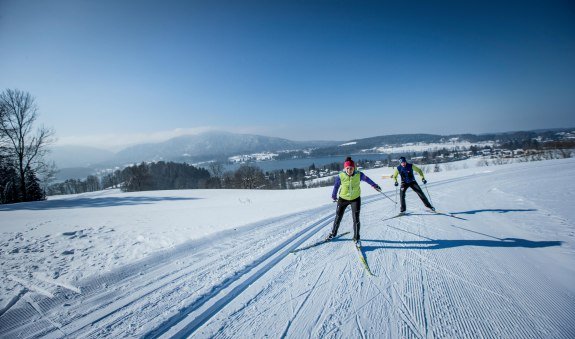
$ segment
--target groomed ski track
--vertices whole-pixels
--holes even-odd
[[[366,275],[349,236],[291,255],[290,250],[318,241],[327,234],[333,221],[334,205],[260,222],[177,247],[107,274],[81,281],[79,294],[63,287],[52,297],[30,292],[0,317],[0,337],[82,337],[86,338],[119,337],[167,338],[172,337],[217,338],[245,337],[332,338],[575,338],[575,297],[570,289],[558,283],[543,270],[537,258],[542,255],[555,255],[564,235],[539,229],[537,220],[552,217],[553,212],[519,196],[511,196],[502,188],[509,185],[509,173],[501,171],[496,173],[484,173],[428,184],[434,205],[466,220],[425,212],[415,193],[407,192],[408,209],[415,212],[409,216],[381,221],[397,212],[397,207],[380,194],[362,198],[362,236],[363,250],[374,276]],[[339,230],[351,230],[351,218],[347,212]],[[524,170],[529,178],[537,173],[537,165]],[[491,202],[509,201],[504,207]],[[574,178],[571,169],[563,177]],[[556,223],[567,222],[558,217]]]

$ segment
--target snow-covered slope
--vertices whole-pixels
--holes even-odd
[[[348,236],[292,255],[289,251],[324,238],[331,227],[335,207],[330,201],[331,188],[290,191],[242,191],[208,190],[125,193],[111,191],[51,199],[45,202],[0,206],[1,282],[0,337],[184,337],[260,337],[479,338],[575,338],[575,213],[573,209],[575,160],[565,159],[426,174],[431,200],[439,210],[451,212],[452,216],[426,213],[414,192],[407,192],[408,216],[383,221],[397,212],[396,205],[364,184],[361,213],[363,250],[374,276],[367,276]],[[382,179],[391,169],[365,171],[393,199],[397,194],[389,179]],[[345,216],[340,229],[342,233],[351,229],[350,215]]]

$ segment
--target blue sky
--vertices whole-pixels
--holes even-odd
[[[510,2],[428,1],[172,1],[36,1],[0,0],[0,89],[17,88],[31,93],[36,98],[42,123],[55,129],[60,143],[97,144],[110,147],[136,142],[157,141],[176,135],[212,129],[277,136],[295,140],[341,140],[399,133],[481,133],[575,126],[575,4],[571,1]]]

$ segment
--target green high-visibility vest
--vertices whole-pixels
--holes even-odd
[[[346,200],[353,200],[359,197],[361,193],[360,186],[360,173],[357,169],[352,176],[348,176],[346,172],[340,172],[339,175],[341,181],[341,185],[339,191],[339,197]]]

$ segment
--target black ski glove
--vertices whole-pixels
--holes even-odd
[[[398,186],[398,182],[396,181],[394,184],[394,186]]]
[[[427,180],[426,179],[422,179],[423,184],[427,184]]]

